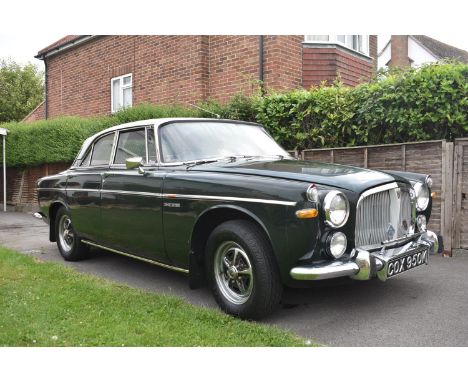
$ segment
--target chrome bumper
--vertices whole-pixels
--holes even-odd
[[[33,217],[39,220],[41,220],[45,222],[47,224],[49,224],[49,219],[41,212],[35,212],[34,214],[33,212]]]
[[[438,252],[438,239],[436,234],[430,231],[426,231],[416,240],[397,248],[387,249],[384,246],[380,251],[372,252],[360,249],[355,249],[349,260],[337,260],[325,263],[311,265],[299,266],[291,269],[290,276],[296,280],[318,280],[329,279],[347,276],[357,280],[368,280],[376,276],[384,282],[387,278],[387,266],[389,261],[413,251],[422,250],[426,248],[430,248],[430,254],[434,254]]]

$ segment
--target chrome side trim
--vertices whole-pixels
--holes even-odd
[[[146,262],[168,269],[188,274],[189,270],[186,269],[173,266],[158,262],[157,261],[141,257],[124,252],[117,250],[101,245],[95,243],[87,240],[81,240],[83,243],[102,249],[118,254]]]
[[[78,192],[82,191],[83,192],[101,192],[101,189],[94,189],[78,188],[67,188],[66,191]]]
[[[294,206],[298,203],[295,202],[263,199],[249,198],[233,197],[222,196],[200,195],[178,194],[163,194],[163,198],[174,199],[198,199],[213,200],[230,201],[251,202],[256,203],[271,204],[291,206]]]
[[[99,190],[103,193],[117,194],[128,195],[135,195],[153,197],[162,197],[163,194],[159,193],[143,192],[131,191],[115,190],[111,190],[101,189],[103,190]]]
[[[37,191],[64,191],[65,193],[66,189],[64,188],[37,188]]]
[[[93,189],[67,188],[66,191],[79,192],[97,192],[118,194],[160,197],[167,199],[178,199],[201,200],[230,201],[247,202],[267,204],[291,206],[295,206],[297,202],[263,199],[235,197],[222,196],[202,195],[180,194],[166,194],[146,192],[129,191],[119,190]],[[53,188],[39,188],[37,190],[47,190],[54,191],[52,190],[65,191],[65,189]]]

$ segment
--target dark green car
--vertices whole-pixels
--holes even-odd
[[[431,212],[431,177],[419,174],[376,171],[347,166],[296,160],[281,148],[260,125],[230,120],[173,118],[133,122],[105,130],[86,140],[70,170],[38,180],[38,196],[40,211],[35,215],[50,223],[50,241],[56,241],[61,254],[68,261],[84,259],[92,246],[132,257],[188,274],[191,287],[209,284],[220,307],[227,313],[245,318],[258,318],[271,312],[280,302],[283,286],[302,286],[320,280],[347,276],[361,281],[376,277],[384,280],[428,262],[429,254],[438,251],[437,236],[425,228]]]

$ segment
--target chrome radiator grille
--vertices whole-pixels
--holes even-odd
[[[396,187],[377,192],[366,192],[358,203],[356,215],[355,244],[357,248],[379,245],[384,241],[391,240],[404,236],[408,233],[411,225],[411,215],[412,209],[409,189]]]

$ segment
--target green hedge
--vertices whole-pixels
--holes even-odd
[[[224,106],[212,101],[201,104],[208,112],[193,108],[177,106],[159,106],[144,104],[120,112],[110,117],[90,118],[64,117],[32,123],[12,123],[1,125],[10,130],[7,147],[7,161],[9,166],[22,166],[73,160],[83,140],[90,135],[106,127],[131,121],[153,118],[182,116],[195,117],[212,117],[214,112],[224,118],[257,121],[264,125],[278,142],[287,149],[297,149],[378,144],[436,139],[451,139],[468,135],[468,65],[457,63],[431,64],[417,69],[380,74],[372,81],[353,88],[347,87],[338,82],[330,86],[321,86],[305,90],[298,90],[280,93],[271,93],[263,98],[257,95],[251,97],[237,96]]]
[[[143,104],[130,109],[123,110],[112,116],[91,118],[69,117],[61,117],[29,123],[19,122],[6,123],[0,126],[9,129],[6,148],[7,166],[22,167],[46,163],[69,162],[73,161],[85,139],[90,136],[106,128],[119,124],[137,120],[156,118],[183,116],[198,117],[200,112],[175,106],[158,106]]]

